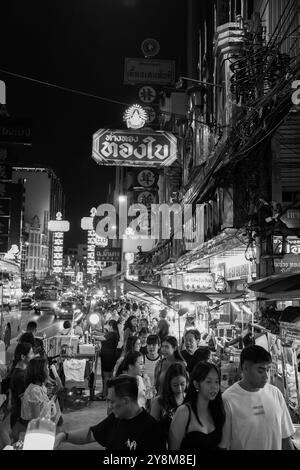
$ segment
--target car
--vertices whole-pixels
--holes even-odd
[[[64,301],[59,302],[55,310],[55,318],[73,318],[73,316],[77,317],[76,316],[81,313],[81,308],[80,304],[67,300],[62,300]]]
[[[33,303],[34,303],[32,298],[30,297],[23,297],[21,300],[21,309],[24,310],[31,310],[33,307]]]

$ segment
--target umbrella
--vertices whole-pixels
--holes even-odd
[[[172,296],[171,299],[172,301],[183,302],[192,302],[207,301],[207,302],[211,300],[206,294],[199,292],[183,292],[183,293],[176,295]]]
[[[288,272],[267,277],[256,281],[249,284],[248,287],[250,289],[257,292],[262,292],[268,294],[273,294],[293,292],[299,289],[300,292],[300,272]]]

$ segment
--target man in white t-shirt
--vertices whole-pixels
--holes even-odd
[[[294,433],[294,427],[283,396],[278,388],[268,383],[268,376],[271,364],[271,355],[262,346],[250,345],[242,351],[240,359],[243,376],[241,381],[230,386],[222,395],[226,414],[226,419],[223,431],[222,441],[219,447],[234,450],[270,450],[293,449],[291,437]]]

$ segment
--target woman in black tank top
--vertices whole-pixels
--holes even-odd
[[[210,363],[198,363],[193,369],[187,394],[183,405],[178,408],[172,421],[169,433],[169,450],[191,451],[195,452],[203,450],[217,450],[222,436],[222,430],[225,419],[225,415],[220,388],[220,375],[216,366]]]

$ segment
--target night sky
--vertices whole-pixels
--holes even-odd
[[[156,59],[174,59],[182,75],[186,50],[186,24],[185,9],[187,0],[29,0],[1,0],[0,5],[0,69],[36,79],[130,104],[131,104],[132,87],[123,85],[124,57],[142,57],[141,44],[144,39],[151,37],[160,42],[160,52]],[[85,234],[80,228],[80,218],[89,215],[90,208],[106,201],[108,182],[114,179],[114,168],[97,165],[91,157],[93,133],[102,127],[124,128],[122,116],[126,106],[114,104],[49,87],[5,74],[0,72],[0,78],[7,83],[7,110],[12,117],[23,116],[33,120],[33,146],[13,148],[11,158],[23,164],[38,163],[51,166],[62,181],[66,197],[66,218],[71,222],[71,230],[66,239],[66,245],[70,247],[85,242]]]

